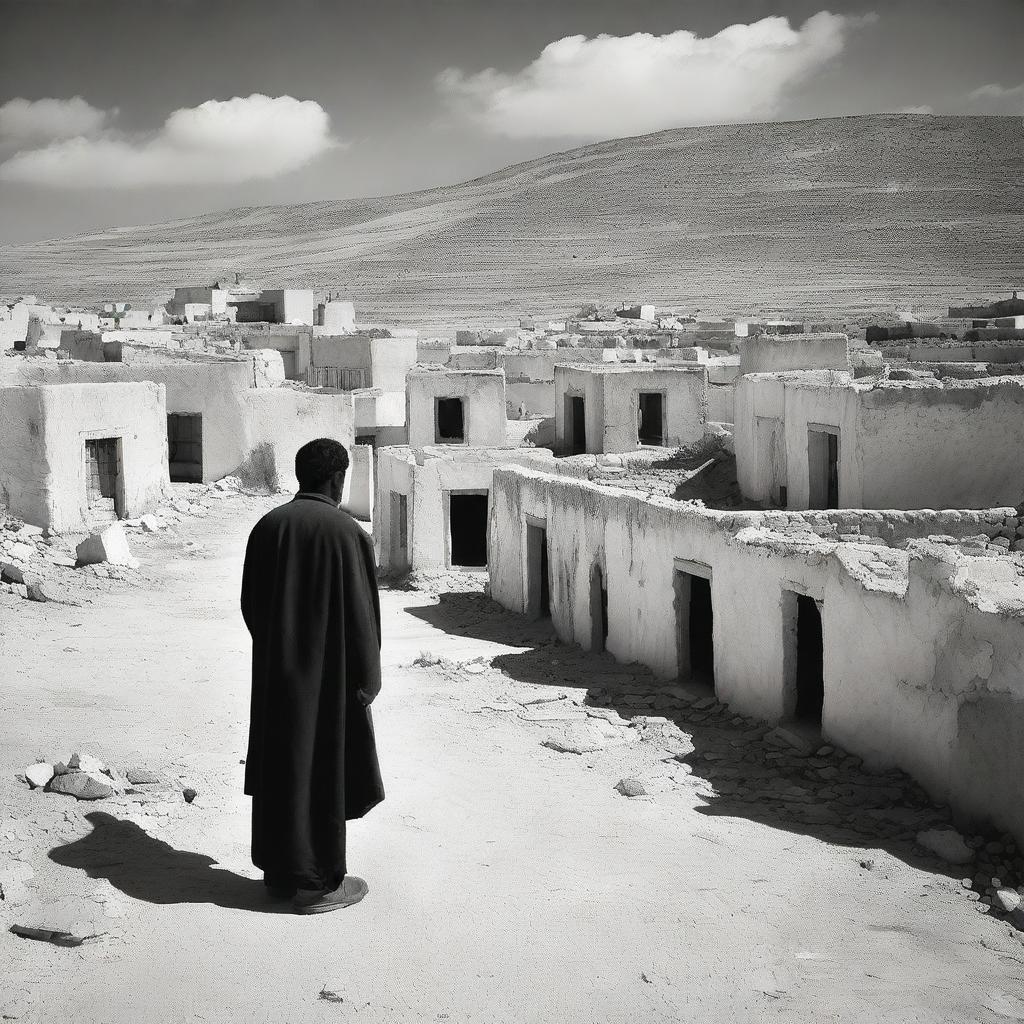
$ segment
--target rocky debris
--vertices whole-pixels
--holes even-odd
[[[25,584],[24,572],[21,567],[11,562],[0,562],[0,581],[7,583],[21,584]]]
[[[62,793],[73,796],[80,800],[94,800],[112,796],[114,792],[114,788],[110,779],[99,773],[75,770],[69,770],[68,772],[54,776],[49,785],[49,790],[53,792]]]
[[[792,749],[797,755],[807,757],[814,753],[819,743],[798,731],[790,727],[780,726],[774,729],[765,736],[765,741],[776,746]]]
[[[147,514],[140,517],[139,523],[144,532],[154,533],[162,529],[164,524],[154,514]]]
[[[72,754],[67,763],[67,767],[69,771],[81,770],[85,772],[100,773],[104,772],[106,768],[102,761],[92,755],[77,752]]]
[[[198,794],[195,788],[187,787],[183,789],[182,794],[185,802],[191,804],[195,799]]]
[[[10,932],[20,937],[49,942],[56,945],[68,947],[80,946],[88,940],[100,937],[100,933],[84,935],[77,935],[70,932],[15,924],[10,927]]]
[[[49,586],[40,582],[33,582],[26,584],[26,596],[28,600],[40,603],[48,602],[55,599],[50,591]]]
[[[965,842],[963,838],[954,828],[924,830],[917,833],[916,840],[917,844],[935,854],[950,864],[964,864],[973,860],[975,856],[974,852]]]
[[[648,795],[648,791],[641,780],[633,778],[623,778],[616,784],[615,789],[624,796],[630,798],[644,796]]]
[[[567,724],[543,740],[542,745],[558,752],[580,754],[604,749],[629,742],[635,735],[632,730],[619,728],[603,720],[588,719],[584,722]]]
[[[76,551],[78,562],[83,565],[103,563],[138,568],[138,562],[132,557],[122,523],[114,523],[101,530],[93,533],[78,545]]]
[[[126,775],[127,781],[132,785],[151,785],[163,783],[164,779],[157,773],[143,767],[132,767],[127,770]]]
[[[38,762],[24,769],[24,777],[32,789],[43,788],[51,781],[55,774],[53,765],[46,762]]]
[[[1001,887],[995,890],[994,898],[1001,910],[1008,914],[1011,914],[1019,909],[1024,901],[1024,896],[1016,890],[1004,887]]]

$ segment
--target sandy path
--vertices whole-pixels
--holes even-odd
[[[612,787],[641,755],[637,746],[574,756],[540,746],[549,723],[524,721],[503,699],[532,689],[492,669],[479,673],[409,665],[422,649],[457,661],[514,654],[542,636],[509,617],[497,640],[452,635],[421,592],[384,593],[386,684],[375,710],[388,800],[351,830],[350,867],[368,879],[371,895],[352,910],[309,920],[276,911],[248,863],[248,800],[240,794],[247,711],[248,640],[237,612],[237,586],[245,535],[268,501],[236,498],[187,527],[200,553],[188,556],[172,538],[150,539],[137,552],[160,585],[144,592],[113,584],[88,607],[70,608],[0,599],[0,677],[3,687],[0,865],[28,865],[35,874],[2,907],[0,1011],[16,1020],[77,1022],[261,1021],[850,1021],[919,1022],[1024,1020],[1024,949],[1004,925],[972,912],[953,879],[914,867],[884,850],[842,845],[745,817],[705,815],[699,779],[641,799],[625,799]],[[12,776],[39,753],[59,758],[81,747],[120,767],[142,763],[168,772],[199,790],[197,801],[81,804],[54,794],[31,793]],[[106,937],[76,950],[18,939],[5,932],[8,924],[59,921],[90,920]]]

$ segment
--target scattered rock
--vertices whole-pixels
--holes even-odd
[[[0,562],[0,581],[7,583],[23,584],[25,582],[23,570],[18,566],[12,563],[6,562]]]
[[[140,767],[127,769],[126,776],[128,782],[133,785],[143,785],[156,784],[163,781],[160,775],[148,769]]]
[[[971,861],[974,857],[974,852],[965,842],[963,838],[955,829],[944,828],[925,830],[917,833],[916,841],[919,846],[934,853],[948,863],[961,864]]]
[[[89,939],[99,937],[95,934],[87,935],[78,935],[65,931],[61,931],[15,924],[10,927],[10,932],[18,936],[51,943],[56,945],[70,947],[80,946]]]
[[[1005,913],[1012,913],[1020,908],[1024,898],[1014,890],[1009,888],[998,888],[995,894],[995,902]]]
[[[154,515],[148,514],[142,516],[140,520],[141,526],[144,532],[154,533],[159,531],[163,526],[162,522]]]
[[[78,562],[83,565],[96,565],[103,563],[128,566],[134,568],[138,568],[138,562],[132,557],[122,523],[118,522],[90,535],[77,546],[76,551]]]
[[[49,785],[50,791],[71,795],[80,800],[92,800],[105,798],[111,796],[114,790],[110,780],[103,776],[83,771],[69,771],[65,774],[54,776]]]
[[[183,796],[186,803],[192,803],[197,796],[197,792],[194,788],[188,787],[183,790]]]
[[[67,764],[68,769],[71,771],[77,770],[89,773],[98,774],[105,772],[105,766],[102,761],[91,755],[77,752],[72,754]]]
[[[54,776],[54,766],[46,762],[38,762],[25,769],[24,775],[28,783],[33,789],[45,787],[51,780]]]
[[[40,582],[34,582],[26,585],[27,597],[28,600],[40,603],[46,603],[54,599],[49,590],[49,586]]]
[[[777,747],[789,748],[796,752],[797,756],[811,756],[819,745],[795,730],[784,726],[779,726],[769,732],[765,737],[765,741]]]
[[[629,797],[647,796],[648,792],[642,781],[632,778],[624,778],[616,784],[615,789],[624,796]]]
[[[21,542],[12,544],[8,548],[8,553],[10,558],[16,562],[26,562],[35,556],[36,550],[33,545]]]

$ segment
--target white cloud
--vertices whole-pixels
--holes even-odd
[[[316,102],[255,94],[223,101],[212,100],[173,112],[154,136],[130,137],[107,133],[91,138],[83,135],[17,153],[0,166],[0,180],[24,182],[54,187],[76,188],[222,184],[277,177],[301,167],[320,154],[339,145],[331,136],[329,114]]]
[[[994,83],[985,85],[971,92],[968,97],[972,110],[982,113],[1019,115],[1024,115],[1024,83],[1014,87],[1007,88]]]
[[[848,31],[873,20],[876,16],[849,17],[822,11],[794,30],[786,17],[768,17],[751,24],[735,24],[706,39],[684,30],[660,36],[643,33],[626,36],[572,36],[550,43],[530,65],[512,75],[490,69],[472,75],[451,67],[439,74],[436,85],[451,105],[493,133],[513,137],[564,137],[597,138],[645,133],[679,125],[757,120],[775,114],[785,91],[841,54]]]
[[[82,135],[94,134],[104,127],[108,119],[116,115],[117,109],[109,111],[94,107],[78,95],[68,99],[45,98],[33,101],[22,98],[12,99],[0,106],[0,144],[9,141],[17,142],[64,139]]]

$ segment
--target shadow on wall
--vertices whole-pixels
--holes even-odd
[[[235,473],[245,487],[255,490],[276,491],[280,485],[274,448],[270,442],[262,442],[253,448]]]
[[[773,725],[734,713],[715,700],[713,688],[690,683],[669,691],[670,683],[657,679],[646,666],[619,664],[608,654],[596,654],[559,642],[548,619],[530,621],[507,610],[480,593],[444,593],[437,604],[408,609],[411,613],[448,633],[530,649],[493,658],[493,665],[514,681],[587,690],[584,705],[636,729],[640,737],[663,749],[662,761],[680,763],[704,803],[697,812],[710,816],[732,816],[842,846],[883,849],[911,866],[957,878],[973,871],[1001,875],[1002,879],[1024,880],[1024,862],[1013,844],[993,829],[975,830],[989,844],[974,866],[953,866],[921,850],[914,842],[918,831],[946,826],[951,820],[950,808],[933,803],[921,786],[900,770],[868,771],[857,757],[828,746],[801,750],[773,739]]]

